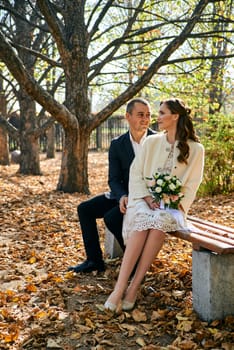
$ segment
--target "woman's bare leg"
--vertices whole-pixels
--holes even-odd
[[[138,263],[136,271],[130,284],[128,288],[125,296],[125,300],[132,303],[136,300],[137,292],[140,285],[143,279],[151,264],[159,252],[163,244],[165,237],[165,233],[161,231],[154,229],[150,229],[146,239],[142,253]]]
[[[144,248],[145,243],[147,239],[148,231],[138,231],[134,232],[128,240],[126,247],[121,265],[120,270],[117,281],[115,287],[113,291],[107,300],[109,302],[116,305],[120,302],[125,292],[128,283],[129,277],[136,263]]]

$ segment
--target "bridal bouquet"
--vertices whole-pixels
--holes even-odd
[[[167,208],[178,209],[179,204],[181,200],[184,196],[181,190],[182,185],[180,180],[175,176],[170,176],[169,174],[165,174],[155,173],[151,178],[147,177],[147,187],[150,193],[156,202],[160,202],[160,208]]]

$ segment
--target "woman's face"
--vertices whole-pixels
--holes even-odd
[[[159,110],[159,114],[157,120],[159,129],[168,131],[171,130],[176,130],[176,127],[179,116],[178,114],[173,114],[167,106],[166,103],[162,103],[160,106]]]

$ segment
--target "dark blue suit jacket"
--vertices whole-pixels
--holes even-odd
[[[124,195],[128,195],[128,190],[129,172],[130,166],[135,156],[131,141],[130,142],[129,130],[128,132],[112,140],[109,150],[109,166],[108,183],[111,190],[110,194],[110,198],[118,200]],[[151,129],[148,129],[147,135],[155,134],[156,132]]]

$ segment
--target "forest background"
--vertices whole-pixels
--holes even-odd
[[[66,349],[102,349],[118,347],[122,349],[216,349],[233,349],[233,318],[208,324],[199,320],[192,310],[191,281],[191,246],[169,237],[161,254],[154,262],[139,296],[139,307],[134,314],[123,314],[113,319],[110,314],[103,313],[102,304],[112,287],[121,261],[107,261],[109,267],[105,276],[73,276],[65,272],[66,266],[84,259],[84,251],[76,215],[76,205],[88,196],[107,189],[107,154],[102,152],[90,153],[88,147],[91,133],[107,119],[124,113],[125,103],[134,96],[146,97],[152,105],[153,117],[156,118],[159,101],[168,96],[182,97],[192,108],[196,129],[206,149],[206,160],[204,180],[191,213],[224,224],[233,226],[233,93],[233,31],[233,1],[190,0],[156,1],[149,0],[105,1],[21,0],[0,0],[0,189],[1,259],[2,263],[1,282],[0,346],[4,349],[41,349],[59,347]],[[64,134],[63,150],[59,155],[52,150],[52,159],[41,153],[39,139],[44,132],[51,130],[56,122],[62,127]],[[8,136],[18,141],[21,157],[19,165],[10,164]],[[18,113],[20,120],[18,130],[9,121],[12,113]],[[104,228],[100,222],[100,234],[103,240]]]
[[[115,114],[124,115],[124,104],[132,97],[139,95],[148,99],[152,106],[154,118],[157,113],[159,101],[171,95],[183,98],[192,107],[197,129],[207,150],[206,188],[210,193],[230,191],[232,186],[233,130],[233,1],[211,1],[207,0],[177,1],[153,1],[147,0],[129,1],[48,1],[9,0],[0,2],[0,21],[1,99],[1,137],[0,156],[1,164],[9,163],[7,143],[7,133],[12,137],[18,139],[21,153],[19,172],[25,174],[40,175],[40,153],[39,138],[55,121],[63,127],[64,139],[60,172],[56,189],[66,192],[89,193],[88,166],[88,147],[91,133],[107,119]],[[16,130],[9,121],[10,112],[18,112],[20,117],[20,126]]]

